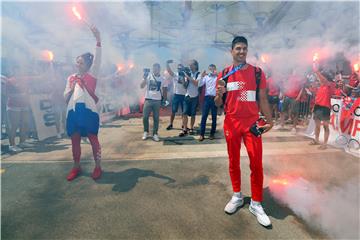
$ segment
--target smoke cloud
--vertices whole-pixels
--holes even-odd
[[[350,180],[341,186],[335,186],[329,189],[323,189],[318,187],[314,184],[302,178],[296,178],[284,177],[279,179],[273,179],[269,186],[271,194],[279,201],[293,210],[295,214],[303,219],[313,228],[321,229],[328,235],[337,239],[359,239],[359,198],[359,184],[357,179]]]
[[[329,62],[329,68],[335,69],[336,57],[341,53],[352,63],[359,60],[359,1],[333,2],[219,2],[215,3],[195,1],[191,4],[182,2],[82,2],[78,3],[87,21],[96,25],[101,31],[103,46],[102,77],[112,74],[115,64],[133,62],[135,66],[130,83],[138,100],[144,93],[139,88],[143,67],[151,67],[154,62],[160,62],[164,71],[166,59],[173,59],[179,62],[188,59],[197,59],[201,70],[207,69],[208,64],[215,63],[219,71],[226,66],[231,64],[230,45],[233,35],[243,35],[249,39],[248,62],[272,70],[274,80],[283,80],[292,68],[296,68],[298,73],[305,75],[311,66],[313,53],[318,52],[321,60]],[[73,16],[71,12],[72,3],[56,2],[3,2],[2,7],[2,57],[11,59],[26,70],[29,68],[29,61],[39,60],[42,51],[49,48],[54,54],[54,60],[73,65],[75,57],[85,52],[94,50],[95,40],[87,27]],[[268,61],[263,63],[260,57],[263,53],[268,55]],[[283,4],[287,11],[274,13]],[[217,46],[214,41],[223,44]],[[273,9],[269,8],[273,4]]]

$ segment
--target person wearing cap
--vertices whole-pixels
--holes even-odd
[[[89,27],[97,41],[96,47],[95,56],[91,53],[84,53],[76,58],[76,64],[77,72],[68,77],[64,95],[67,105],[66,130],[68,135],[71,139],[72,145],[72,150],[74,165],[67,177],[68,182],[74,180],[81,172],[80,164],[81,150],[81,137],[87,137],[91,143],[93,155],[95,162],[95,167],[92,174],[92,178],[95,180],[101,177],[102,172],[100,164],[101,160],[101,147],[98,139],[99,123],[99,116],[97,104],[98,102],[98,98],[95,93],[98,74],[101,62],[101,44],[100,33],[95,26]]]
[[[217,106],[224,104],[225,117],[224,122],[224,131],[229,159],[229,170],[233,191],[233,195],[230,201],[226,205],[224,211],[229,214],[235,213],[237,209],[244,205],[244,199],[241,190],[240,153],[241,141],[243,141],[248,153],[250,164],[251,176],[251,200],[249,208],[250,212],[256,216],[258,222],[265,227],[270,226],[271,222],[264,210],[261,203],[263,199],[263,181],[262,150],[262,140],[261,135],[256,136],[249,130],[259,119],[259,111],[261,111],[265,117],[265,123],[259,127],[265,132],[269,131],[273,125],[271,113],[267,98],[266,89],[266,79],[263,71],[245,62],[248,50],[248,42],[246,38],[242,36],[236,36],[232,42],[231,52],[233,60],[233,64],[229,67],[225,68],[218,76],[217,87],[215,102]],[[223,79],[227,79],[227,82]]]

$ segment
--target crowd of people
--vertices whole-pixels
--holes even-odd
[[[143,136],[144,140],[151,136],[156,141],[161,141],[158,132],[160,108],[170,101],[171,105],[170,122],[165,129],[172,130],[176,113],[181,115],[181,132],[177,135],[181,137],[198,133],[200,142],[205,139],[206,122],[211,111],[211,130],[208,138],[212,141],[215,137],[217,117],[223,110],[223,106],[217,107],[214,102],[217,78],[220,73],[214,64],[210,64],[207,70],[199,71],[199,62],[195,60],[178,64],[174,70],[173,61],[169,60],[165,65],[165,72],[163,72],[159,63],[155,63],[152,69],[145,69],[141,88],[145,88],[145,95],[139,97],[142,93],[131,94],[127,89],[137,87],[130,78],[140,77],[133,74],[123,74],[117,69],[111,74],[99,77],[97,94],[104,105],[100,112],[113,111],[126,114],[132,111],[130,103],[138,102],[137,111],[143,112],[144,132]],[[16,64],[8,68],[1,76],[2,90],[2,134],[6,133],[9,139],[9,151],[15,153],[31,146],[26,140],[29,136],[36,138],[36,130],[29,100],[30,94],[49,94],[53,104],[54,115],[53,122],[57,130],[57,138],[63,138],[63,129],[66,129],[66,110],[67,106],[62,93],[66,83],[65,79],[74,70],[74,66],[49,62],[41,62],[34,68],[35,72],[24,74],[22,69]],[[325,88],[322,81],[315,71],[305,74],[292,69],[287,76],[278,77],[273,74],[270,67],[265,67],[264,71],[266,78],[268,100],[274,120],[274,130],[284,129],[286,123],[291,123],[291,132],[296,133],[299,124],[306,125],[313,112],[319,112],[319,106],[330,108],[330,102],[322,103],[318,100]],[[348,98],[353,100],[359,97],[359,70],[345,73],[340,70],[320,69],[330,84],[329,95],[333,98]],[[152,136],[149,132],[149,119],[151,112],[154,120]],[[195,125],[197,113],[202,116],[199,120],[200,128],[196,132]],[[327,117],[324,126],[328,137]],[[16,145],[15,137],[18,133],[20,139]],[[318,137],[311,144],[319,144]],[[321,148],[326,148],[327,140]],[[127,111],[120,111],[126,106]]]
[[[16,64],[6,62],[2,68],[1,83],[1,95],[2,99],[1,106],[2,111],[1,126],[1,137],[8,136],[9,140],[9,151],[15,153],[32,146],[26,140],[30,137],[37,138],[37,133],[31,105],[31,95],[47,95],[52,104],[53,113],[49,117],[49,124],[54,125],[57,131],[57,138],[62,138],[62,130],[65,126],[66,104],[62,93],[65,88],[65,83],[66,76],[73,68],[69,65],[65,65],[55,64],[51,62],[42,62],[32,65],[32,71],[24,72],[24,66],[21,67]],[[21,139],[18,144],[14,143],[17,132]]]
[[[314,68],[311,73],[305,74],[298,73],[296,69],[292,69],[289,74],[281,79],[274,79],[271,71],[268,67],[264,72],[266,77],[266,86],[267,97],[271,110],[272,116],[274,120],[274,129],[279,130],[286,129],[285,124],[288,123],[291,125],[290,131],[295,134],[298,130],[299,125],[306,126],[313,114],[318,127],[318,120],[325,121],[325,132],[328,132],[327,122],[329,121],[330,113],[330,98],[351,98],[353,101],[360,96],[360,90],[359,71],[354,71],[349,75],[345,75],[340,72],[334,72],[330,69]],[[216,94],[216,82],[222,72],[217,72],[217,68],[214,64],[210,64],[207,71],[199,72],[199,63],[195,60],[189,61],[188,65],[178,64],[177,71],[174,72],[171,67],[172,60],[168,60],[166,65],[169,81],[162,77],[160,69],[160,64],[156,63],[157,68],[153,70],[152,74],[145,74],[143,77],[144,81],[142,87],[148,86],[145,96],[145,104],[147,105],[150,100],[158,100],[158,108],[155,109],[154,124],[155,128],[153,132],[154,140],[159,142],[158,127],[158,112],[161,106],[161,101],[170,97],[171,107],[170,123],[165,130],[172,130],[176,113],[180,112],[182,119],[181,131],[178,136],[195,135],[194,127],[196,115],[201,114],[199,134],[199,141],[205,140],[205,128],[209,113],[211,110],[212,124],[209,137],[211,140],[215,138],[217,116],[223,106],[217,107],[214,102]],[[158,83],[162,86],[156,89],[157,93],[155,99],[149,95],[151,85],[145,84],[153,79],[156,74]],[[149,112],[144,113],[144,131],[143,140],[147,139],[150,135],[149,134],[148,124]],[[326,107],[325,116],[319,118],[318,113],[322,107]],[[311,144],[319,144],[318,137]],[[327,140],[320,148],[326,149]],[[190,116],[190,124],[187,123]]]

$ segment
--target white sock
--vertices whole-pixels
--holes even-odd
[[[242,198],[242,193],[240,192],[234,192],[233,196],[234,196],[238,198]]]
[[[261,202],[255,201],[252,199],[251,200],[251,205],[255,205],[253,206],[257,205],[261,205]]]

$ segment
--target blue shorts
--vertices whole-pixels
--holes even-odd
[[[195,116],[196,114],[196,110],[198,103],[198,96],[193,98],[192,98],[188,96],[184,98],[184,114],[188,115],[189,116]]]
[[[181,108],[182,113],[183,111],[183,107],[184,97],[186,96],[182,95],[176,94],[173,96],[172,103],[172,113],[174,113],[175,114],[178,110],[179,104]]]

